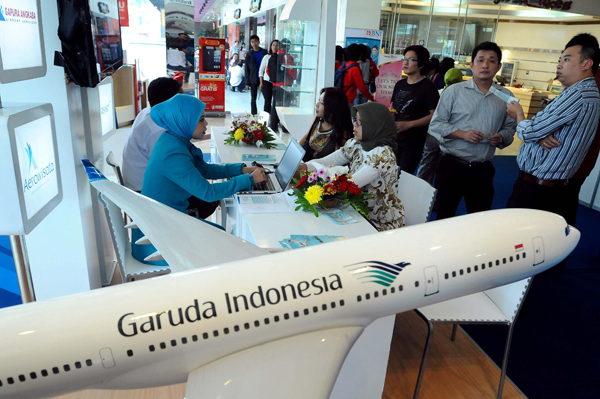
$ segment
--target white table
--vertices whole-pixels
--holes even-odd
[[[246,214],[240,212],[237,200],[233,197],[229,199],[226,213],[230,222],[232,233],[262,248],[282,249],[279,241],[289,237],[293,234],[304,235],[335,235],[353,238],[376,233],[376,229],[355,210],[349,207],[342,210],[356,219],[358,223],[341,226],[336,224],[324,216],[316,217],[310,212]],[[343,365],[329,399],[346,399],[381,398],[386,374],[395,316],[389,316],[376,321],[366,328],[349,353]],[[285,151],[259,149],[248,146],[240,147],[224,145],[225,133],[229,128],[212,127],[212,159],[225,163],[241,162],[241,156],[246,153],[267,154],[275,154],[278,162]],[[377,251],[377,248],[365,248],[366,251]]]
[[[248,154],[275,155],[277,164],[281,159],[286,150],[268,150],[264,148],[259,148],[254,145],[250,145],[243,143],[239,145],[228,145],[224,142],[228,137],[226,133],[230,131],[230,127],[211,127],[211,154],[212,162],[224,164],[231,163],[238,163],[242,162],[242,154]],[[276,139],[275,143],[280,143],[285,145],[289,144],[276,134],[272,132],[275,135]]]

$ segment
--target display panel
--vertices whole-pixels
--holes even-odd
[[[41,118],[14,128],[21,179],[23,196],[25,204],[27,219],[30,219],[59,193],[56,169],[55,149],[53,139],[53,131],[51,119],[48,115]]]
[[[113,72],[121,66],[123,61],[118,0],[90,0],[90,10],[92,14],[92,30],[96,52],[97,63],[99,64],[101,73]]]
[[[108,78],[98,86],[100,110],[100,118],[102,135],[108,134],[116,129],[115,112],[115,107],[113,97],[113,85],[111,80],[107,82]]]
[[[0,83],[7,83],[45,76],[46,70],[45,51],[42,30],[41,8],[39,0],[1,0],[0,5]]]

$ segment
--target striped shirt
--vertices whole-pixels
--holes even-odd
[[[521,170],[543,180],[562,180],[571,178],[581,165],[594,137],[600,116],[600,97],[598,88],[593,78],[585,78],[566,89],[542,111],[530,120],[523,120],[517,127],[518,137],[524,142],[519,151],[517,162]],[[548,152],[537,141],[551,135],[561,144]]]
[[[503,148],[513,143],[516,124],[516,120],[507,116],[506,103],[490,90],[485,95],[477,86],[473,78],[468,81],[454,84],[444,90],[429,126],[429,134],[439,140],[442,153],[451,155],[469,162],[481,162],[491,160],[495,154],[496,147],[489,144],[487,139],[493,133],[499,133],[502,137],[502,141],[497,148]],[[446,137],[458,130],[468,131],[472,129],[481,132],[485,138],[476,145],[461,139],[451,139]],[[511,92],[503,87],[495,85],[496,89],[512,97]]]

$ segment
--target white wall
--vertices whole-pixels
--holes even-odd
[[[346,0],[346,19],[345,28],[351,28],[366,29],[379,30],[380,26],[381,8],[382,4],[381,0]]]
[[[54,108],[61,173],[64,194],[62,203],[30,234],[25,239],[31,267],[34,287],[38,301],[89,290],[100,286],[100,276],[93,262],[96,257],[94,245],[86,247],[84,226],[76,181],[76,168],[81,168],[81,162],[74,157],[67,94],[63,69],[52,65],[55,51],[62,49],[56,32],[58,28],[57,2],[42,1],[42,14],[48,71],[46,77],[4,85],[0,85],[0,92],[3,102],[22,102],[51,103]]]
[[[537,89],[547,90],[547,83],[539,81],[547,81],[554,78],[558,59],[567,42],[574,36],[580,33],[591,33],[600,39],[600,25],[560,25],[521,23],[512,22],[508,23],[499,23],[495,41],[501,48],[506,47],[555,50],[561,51],[552,53],[539,51],[503,50],[503,61],[519,61],[517,83],[521,84],[532,85]]]

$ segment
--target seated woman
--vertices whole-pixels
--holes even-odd
[[[349,173],[353,176],[351,180],[360,187],[368,187],[368,191],[372,198],[368,204],[374,208],[369,216],[371,223],[380,231],[404,227],[404,209],[397,195],[398,183],[395,153],[396,141],[395,143],[396,132],[394,120],[388,108],[381,103],[370,102],[352,107],[354,130],[354,139],[348,140],[344,146],[326,157],[299,165],[298,171],[313,171],[317,169],[313,163],[317,163],[327,166],[340,166],[349,164]]]
[[[306,151],[304,158],[304,162],[324,157],[341,148],[351,136],[351,133],[353,129],[349,110],[345,93],[340,88],[323,88],[320,93],[320,97],[315,107],[315,119],[307,134],[301,139],[299,143]]]
[[[264,169],[255,167],[247,167],[243,163],[220,165],[208,164],[204,161],[202,151],[190,142],[192,138],[200,140],[204,137],[208,124],[204,116],[205,104],[197,98],[183,94],[179,94],[152,108],[151,117],[156,124],[166,130],[158,140],[154,148],[144,175],[142,194],[181,212],[187,213],[190,197],[197,197],[206,209],[199,211],[206,218],[215,210],[214,202],[232,195],[239,191],[252,189],[253,184],[266,180]],[[132,245],[134,258],[140,261],[155,251],[152,245]],[[132,243],[143,235],[137,228],[132,233]],[[230,180],[220,183],[211,184],[207,179],[222,179],[230,177]],[[144,262],[152,264],[166,264],[154,262]]]

